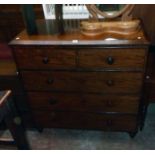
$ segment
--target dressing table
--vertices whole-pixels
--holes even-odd
[[[147,61],[148,47],[149,43],[144,34],[142,26],[138,32],[131,35],[126,35],[106,33],[95,36],[88,36],[81,33],[80,28],[81,20],[37,20],[37,34],[30,35],[24,30],[10,42],[17,67],[18,75],[21,79],[24,87],[25,99],[31,110],[32,118],[34,127],[43,128],[63,128],[86,129],[92,129],[108,131],[121,131],[128,132],[131,137],[134,137],[144,123],[144,108],[146,108],[147,102],[147,97],[144,93],[145,91],[144,82],[146,77],[145,70]]]

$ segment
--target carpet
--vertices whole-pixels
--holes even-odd
[[[82,130],[60,129],[44,129],[43,133],[40,133],[36,131],[28,131],[27,134],[30,145],[33,150],[154,150],[155,148],[155,112],[150,110],[155,107],[155,104],[151,104],[153,105],[148,113],[143,131],[139,131],[134,139],[131,139],[127,133],[123,132],[108,132],[100,131]],[[6,132],[0,135],[1,136],[9,136],[9,132],[7,130]],[[0,146],[1,147],[0,149],[16,149],[15,147],[11,148],[3,147]]]

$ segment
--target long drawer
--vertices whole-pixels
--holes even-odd
[[[59,48],[43,47],[39,46],[31,47],[25,47],[15,48],[14,53],[19,68],[24,69],[67,69],[79,67],[81,68],[98,69],[104,69],[102,68],[111,69],[134,69],[132,70],[139,69],[143,69],[144,65],[146,51],[145,49],[125,48],[117,48],[113,49],[99,48],[94,49],[86,48],[82,49],[70,48],[63,48],[65,49]]]
[[[117,95],[109,95],[103,96],[105,95],[85,94],[63,93],[40,92],[39,92],[29,92],[28,95],[29,100],[31,108],[33,109],[44,110],[55,110],[72,111],[91,112],[104,112],[108,113],[111,112],[121,113],[119,112],[126,113],[133,113],[133,114],[138,112],[139,102],[139,98],[138,96],[128,95],[121,95],[123,96]]]
[[[68,92],[66,91],[79,92],[85,92],[104,93],[139,93],[141,89],[142,79],[142,73],[136,72],[84,72],[63,72],[55,71],[57,72],[43,71],[35,71],[37,72],[29,71],[24,71],[21,73],[24,81],[25,88],[30,91],[50,91],[48,90],[55,91],[63,91]]]
[[[25,47],[25,46],[22,48],[16,48],[14,49],[14,53],[18,67],[22,69],[61,69],[59,68],[64,69],[75,68],[76,66],[76,53],[74,49],[57,49],[49,47],[43,47],[39,46],[31,47]]]
[[[72,128],[91,129],[100,129],[104,130],[127,131],[135,131],[137,127],[137,117],[134,115],[107,115],[103,114],[87,113],[73,112],[67,111],[69,112],[57,111],[37,111],[33,110],[34,117],[38,125],[49,128],[49,127],[64,128]]]
[[[80,67],[85,68],[92,68],[90,69],[97,68],[112,68],[117,69],[115,68],[122,69],[143,69],[144,65],[146,50],[144,49],[137,49],[127,48],[129,49],[123,48],[120,49],[118,48],[114,49],[83,49],[79,51],[79,63]]]

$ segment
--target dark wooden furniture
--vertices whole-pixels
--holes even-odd
[[[143,107],[145,107],[145,95],[143,95],[143,85],[145,78],[145,71],[148,47],[148,42],[146,39],[142,30],[137,34],[131,36],[111,35],[106,34],[102,36],[93,38],[83,36],[77,28],[80,21],[63,21],[62,26],[64,33],[58,31],[54,31],[55,24],[60,24],[56,21],[38,21],[38,30],[39,34],[30,36],[24,31],[17,36],[10,44],[12,47],[19,74],[23,82],[28,101],[33,114],[33,118],[38,126],[43,127],[75,128],[90,129],[98,129],[112,131],[124,131],[129,132],[131,137],[135,135],[143,122]]]
[[[23,128],[21,120],[18,114],[14,104],[13,105],[13,100],[11,98],[11,91],[9,90],[5,91],[0,91],[0,123],[4,122],[11,133],[12,136],[14,141],[5,139],[0,139],[0,144],[4,145],[13,144],[17,145],[17,148],[20,149],[29,149],[29,146],[26,137],[24,128]]]
[[[0,41],[7,43],[7,42],[11,40],[19,33],[25,28],[24,23],[22,15],[21,6],[20,4],[9,4],[3,5],[1,3],[0,8]],[[155,42],[155,28],[154,30],[155,24],[154,18],[153,18],[155,15],[154,8],[155,10],[155,5],[151,4],[136,4],[133,13],[133,17],[138,18],[140,18],[144,26],[145,31],[148,36],[148,37],[150,40],[152,45],[154,46]],[[149,74],[150,78],[150,86],[151,86],[149,102],[154,102],[155,104],[155,88],[152,83],[151,81],[154,81],[155,77]],[[34,8],[37,20],[38,19],[43,19],[44,17],[43,13],[42,6],[38,4],[39,5],[34,5]],[[154,73],[153,65],[154,67],[154,61],[152,61],[154,58],[153,54],[154,52],[154,48],[150,51],[150,55],[148,60],[149,64],[150,65],[146,68],[149,70],[152,70]]]

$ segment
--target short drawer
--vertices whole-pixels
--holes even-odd
[[[54,69],[75,68],[76,64],[75,60],[76,58],[74,49],[57,49],[49,47],[50,48],[46,47],[34,46],[32,47],[14,48],[14,53],[18,67],[22,69]]]
[[[94,69],[100,68],[105,68],[110,69],[108,68],[128,69],[134,69],[132,70],[139,69],[143,69],[145,60],[146,49],[136,49],[132,48],[126,49],[127,48],[118,49],[120,48],[112,49],[102,49],[98,48],[100,49],[83,49],[79,50],[79,66],[82,68],[96,68]]]
[[[23,71],[22,73],[22,77],[24,82],[25,88],[30,91],[50,91],[48,90],[55,91],[61,91],[70,92],[68,91],[75,92],[85,92],[104,93],[139,93],[141,89],[142,79],[142,73],[136,72],[84,72],[61,72],[57,71],[53,72],[45,71],[38,71],[34,72],[30,71]]]
[[[35,120],[40,126],[48,128],[52,127],[61,128],[70,128],[93,129],[97,129],[113,131],[135,131],[137,127],[137,119],[135,115],[109,115],[92,113],[72,112],[66,111],[68,112],[58,111],[33,111],[34,116]]]
[[[106,113],[110,112],[114,112],[119,113],[119,112],[126,113],[136,113],[138,112],[139,102],[139,98],[138,96],[128,95],[105,95],[87,94],[83,94],[65,93],[61,93],[41,92],[29,92],[28,95],[29,100],[31,108],[33,109],[44,110],[55,110],[72,111],[91,112],[106,112]]]

